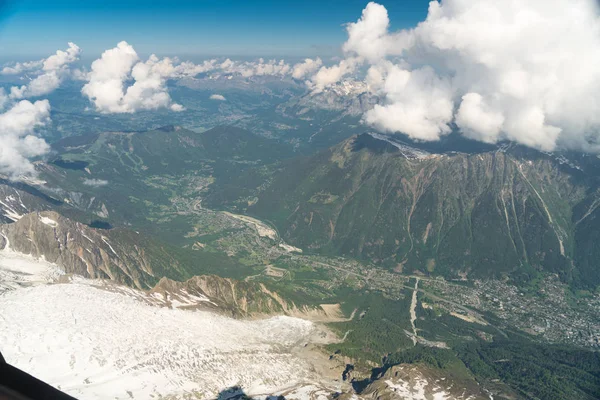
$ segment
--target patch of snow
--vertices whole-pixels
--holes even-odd
[[[201,295],[193,295],[186,291],[187,290],[183,290],[176,294],[176,298],[172,293],[169,293],[168,300],[170,301],[171,307],[176,308],[184,307],[189,306],[194,306],[198,304],[198,303],[207,302],[217,307],[217,305],[205,296]]]
[[[80,230],[80,232],[84,238],[86,238],[88,240],[92,243],[93,243],[95,242],[82,231],[84,230]]]
[[[406,380],[396,378],[385,380],[386,385],[400,398],[406,400],[438,400],[461,399],[468,399],[472,397],[465,393],[459,396],[453,396],[446,391],[452,387],[452,384],[444,390],[439,385],[435,384],[437,381],[430,385],[430,382],[421,373],[417,373]]]
[[[116,252],[108,241],[103,235],[101,238],[104,243],[108,245],[113,254],[118,258],[119,258],[118,254]]]
[[[344,80],[324,90],[326,92],[332,92],[339,96],[355,96],[364,93],[368,92],[368,87],[366,83],[362,81],[358,81]]]
[[[58,223],[54,220],[50,218],[42,216],[39,216],[40,221],[46,225],[56,228],[58,225]]]
[[[403,156],[408,159],[417,159],[419,160],[431,157],[432,155],[431,153],[412,147],[399,143],[389,136],[377,133],[369,133],[370,136],[376,139],[384,141],[398,148]]]
[[[65,273],[56,265],[43,260],[39,260],[30,255],[21,254],[10,249],[8,240],[5,236],[8,245],[4,249],[0,251],[0,297],[3,292],[25,286],[30,286],[52,282]]]
[[[19,220],[22,216],[22,214],[20,214],[16,211],[14,207],[0,200],[0,204],[5,207],[4,208],[4,215],[10,219],[14,221],[15,221]],[[5,199],[8,203],[10,203],[10,196]]]
[[[16,194],[17,194],[20,205],[24,210],[27,210],[27,208],[24,204],[21,197],[20,193],[15,189],[14,189]]]
[[[562,165],[566,165],[573,169],[576,169],[582,171],[584,170],[578,165],[574,162],[570,160],[562,154],[556,154],[552,152],[549,152],[543,151],[541,152],[555,159],[558,163]]]
[[[427,386],[427,381],[422,379],[417,379],[417,382],[411,387],[410,383],[405,381],[394,382],[390,380],[386,380],[385,382],[401,399],[410,400],[426,400],[425,393],[425,386]]]

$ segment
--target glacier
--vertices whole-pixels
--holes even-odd
[[[247,394],[258,396],[287,391],[324,380],[315,363],[315,354],[304,351],[308,344],[322,342],[327,335],[319,325],[303,319],[281,316],[251,320],[237,320],[211,312],[166,308],[144,301],[145,293],[128,288],[121,290],[106,290],[97,281],[62,275],[56,265],[5,249],[0,254],[0,350],[9,363],[80,399],[146,399],[163,397],[173,399],[198,398],[214,398],[222,390],[239,384]]]

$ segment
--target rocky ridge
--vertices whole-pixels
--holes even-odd
[[[0,249],[9,249],[54,263],[69,274],[74,274],[93,279],[107,279],[141,289],[150,288],[160,277],[157,272],[165,266],[155,266],[146,249],[136,242],[135,232],[126,232],[122,230],[105,230],[92,228],[84,224],[70,220],[53,211],[42,211],[24,215],[15,223],[0,225]],[[168,254],[163,254],[168,262],[169,258]],[[174,268],[176,261],[172,260]]]

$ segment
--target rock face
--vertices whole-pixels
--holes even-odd
[[[149,296],[161,305],[184,309],[188,308],[211,309],[233,317],[251,317],[261,315],[289,315],[321,321],[337,321],[344,318],[338,305],[308,306],[295,304],[284,299],[261,283],[240,281],[209,275],[195,276],[183,282],[170,279],[164,276],[179,276],[180,265],[177,259],[157,244],[144,241],[142,236],[134,232],[122,229],[95,229],[64,217],[54,211],[44,211],[24,215],[15,223],[0,225],[0,249],[20,253],[55,264],[67,274],[73,274],[92,279],[104,279],[139,289],[150,289]]]
[[[420,365],[408,364],[401,364],[390,368],[376,378],[359,392],[359,397],[363,399],[383,400],[404,399],[413,399],[432,400],[436,399],[475,400],[490,399],[490,395],[483,391],[474,379],[453,379],[445,372]]]
[[[286,242],[302,248],[372,260],[405,272],[418,271],[452,277],[501,277],[506,275],[525,280],[541,270],[559,274],[563,280],[592,286],[600,284],[600,270],[592,267],[591,259],[599,254],[588,238],[600,236],[596,217],[600,214],[597,185],[580,177],[580,171],[558,162],[550,156],[539,153],[524,154],[503,149],[493,151],[437,154],[414,150],[366,134],[354,137],[312,157],[300,161],[283,170],[248,212],[273,222]]]
[[[136,242],[137,233],[120,230],[107,230],[95,229],[88,226],[68,219],[53,211],[44,211],[24,215],[17,222],[0,226],[0,245],[2,249],[8,249],[45,260],[56,264],[66,272],[94,279],[108,279],[138,288],[150,288],[161,277],[156,273],[165,267],[155,263],[156,259],[147,255],[147,250]],[[169,257],[165,254],[165,263],[169,263]],[[173,269],[178,265],[173,259]]]
[[[264,315],[285,315],[299,317],[316,321],[340,321],[343,317],[337,305],[326,305],[316,306],[298,305],[281,297],[275,292],[271,291],[261,283],[240,281],[213,275],[195,276],[183,283],[166,278],[162,278],[149,294],[155,297],[159,297],[168,306],[186,309],[200,308],[205,309],[214,309],[220,313],[235,317],[252,317]]]
[[[62,206],[62,201],[51,197],[43,193],[34,187],[22,182],[15,182],[0,178],[0,223],[8,223],[17,221],[24,215],[30,212],[48,210]]]
[[[235,317],[250,316],[259,314],[276,313],[282,314],[287,309],[294,307],[292,303],[287,303],[275,294],[267,291],[262,284],[238,281],[213,275],[196,276],[184,282],[179,282],[163,277],[156,286],[151,290],[151,294],[157,294],[163,297],[166,303],[171,306],[175,305],[181,308],[211,307]]]

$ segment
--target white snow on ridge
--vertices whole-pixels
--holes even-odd
[[[53,227],[57,227],[58,225],[58,223],[54,220],[50,218],[43,216],[40,215],[39,217],[40,221],[46,225]]]
[[[195,393],[201,398],[213,398],[219,391],[234,385],[241,385],[248,394],[272,393],[283,388],[320,380],[306,356],[301,355],[303,346],[321,333],[320,328],[308,321],[289,317],[276,317],[262,320],[242,321],[203,311],[187,311],[154,306],[143,300],[145,293],[131,289],[112,291],[95,286],[98,282],[77,277],[67,284],[47,284],[59,276],[47,273],[56,270],[54,265],[11,252],[0,251],[0,342],[3,354],[8,362],[80,399],[145,399],[167,396],[182,398],[186,394]]]
[[[399,143],[394,140],[389,136],[372,132],[373,133],[367,133],[373,138],[384,141],[389,143],[400,150],[401,154],[408,159],[423,159],[428,158],[432,156],[432,154],[426,151],[422,150]]]
[[[113,254],[118,258],[120,258],[119,256],[111,245],[108,241],[103,235],[101,238],[104,243],[108,245]]]
[[[5,198],[5,202],[1,200],[0,201],[0,205],[4,207],[3,211],[5,216],[12,220],[12,221],[16,221],[20,219],[23,215],[16,211],[16,207],[11,205],[11,203],[14,199],[13,196],[9,196]]]
[[[348,80],[344,80],[330,87],[325,89],[325,91],[330,91],[334,93],[339,96],[355,96],[364,93],[368,92],[368,86],[365,82],[361,81]]]
[[[83,230],[79,230],[79,231],[83,237],[87,238],[86,239],[92,243],[94,243],[94,241],[89,237],[85,234]]]
[[[195,306],[199,303],[206,302],[216,306],[218,305],[213,302],[207,297],[202,295],[193,295],[188,292],[185,289],[178,293],[176,293],[173,297],[173,293],[169,293],[168,299],[172,308],[180,308],[188,306]],[[162,296],[158,297],[162,300]]]

